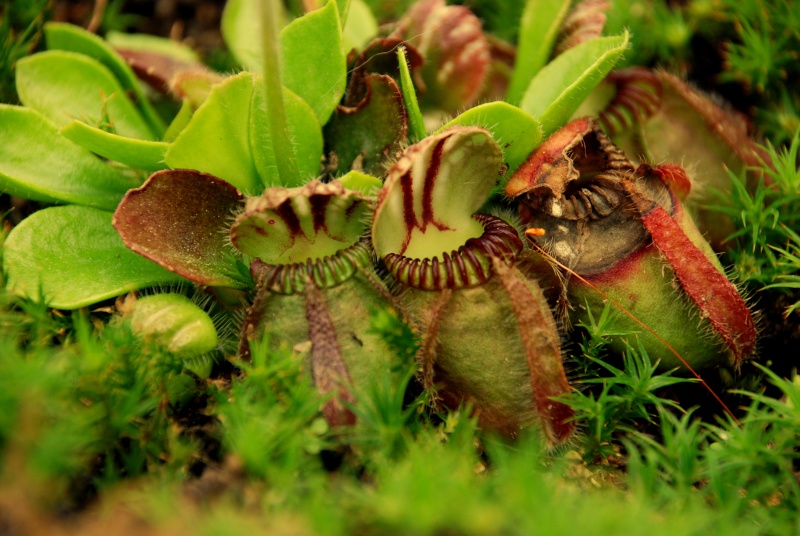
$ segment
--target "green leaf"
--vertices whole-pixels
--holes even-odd
[[[128,192],[114,214],[113,224],[124,242],[131,250],[200,285],[213,286],[244,287],[239,279],[226,232],[233,212],[239,209],[242,196],[232,185],[217,177],[191,170],[163,170],[152,175],[142,187]]]
[[[264,73],[262,85],[266,104],[264,118],[266,127],[272,134],[270,142],[274,156],[278,174],[282,180],[288,184],[295,184],[300,182],[299,172],[291,143],[286,110],[283,95],[283,82],[281,54],[281,49],[278,20],[282,12],[280,3],[263,1],[260,12],[261,17],[262,73]]]
[[[178,61],[190,63],[201,62],[200,58],[196,52],[190,47],[178,41],[170,39],[147,34],[133,34],[111,31],[106,36],[106,40],[108,44],[117,49],[123,49],[152,52],[161,55],[167,56]]]
[[[5,242],[3,256],[3,263],[8,275],[8,288],[18,295],[37,300],[43,296],[50,306],[62,309],[75,309],[137,289],[180,281],[179,277],[128,250],[111,224],[112,213],[88,207],[67,206],[48,208],[35,213],[24,220],[12,230]]]
[[[505,176],[511,176],[541,142],[542,138],[542,127],[538,121],[520,109],[507,103],[498,101],[477,106],[464,112],[440,128],[437,133],[456,125],[467,126],[478,126],[489,130],[502,149],[504,162],[509,166]]]
[[[246,193],[259,194],[266,185],[284,185],[279,177],[266,114],[263,86],[251,73],[243,72],[213,87],[208,99],[201,105],[167,151],[165,158],[166,164],[173,169],[192,169],[212,174],[225,180]],[[283,94],[291,141],[301,183],[319,174],[323,143],[320,125],[308,104],[285,88]]]
[[[342,27],[344,27],[348,18],[348,14],[351,6],[352,0],[337,0],[337,6],[339,17]]]
[[[298,173],[298,184],[293,184],[284,177],[279,176],[275,152],[267,119],[263,87],[263,78],[259,77],[256,82],[250,118],[250,148],[262,185],[298,186],[319,175],[323,150],[323,139],[321,127],[314,112],[306,102],[284,86],[283,93],[284,106],[286,112],[291,146]]]
[[[46,24],[44,28],[47,45],[49,49],[70,51],[86,55],[98,61],[107,67],[114,75],[125,90],[133,95],[137,106],[145,118],[156,138],[160,138],[167,127],[150,103],[141,85],[132,70],[122,58],[104,41],[99,37],[79,27],[68,24],[51,22]]]
[[[383,183],[379,178],[354,170],[336,179],[347,189],[357,191],[366,196],[372,196],[380,189]]]
[[[139,140],[116,135],[88,125],[79,121],[73,121],[60,131],[63,136],[90,151],[107,159],[122,163],[131,167],[151,171],[167,168],[164,162],[164,155],[170,144],[164,142]]]
[[[36,112],[25,108],[0,104],[0,186],[5,192],[38,201],[75,203],[113,210],[128,189],[138,186],[139,182],[126,176],[104,163],[89,152],[61,136],[53,125]]]
[[[280,35],[283,84],[311,105],[321,124],[325,124],[343,95],[346,82],[346,57],[343,51],[342,32],[338,9],[335,2],[331,0],[325,6],[296,19],[283,28]],[[226,42],[238,60],[251,72],[259,73],[263,71],[260,26],[260,12],[257,0],[230,0],[226,6],[222,23],[222,31]]]
[[[250,147],[248,125],[254,88],[253,74],[242,72],[213,87],[208,99],[196,110],[189,123],[177,137],[165,155],[165,164],[174,169],[192,169],[208,173],[221,178],[247,193],[259,193],[263,188],[263,184],[256,169]]]
[[[520,106],[523,110],[538,119],[542,125],[545,137],[564,125],[590,93],[613,67],[628,46],[630,36],[626,31],[622,36],[602,37],[585,42],[564,52],[542,69],[531,82],[526,91]]]
[[[228,0],[224,9],[221,22],[221,32],[228,47],[238,62],[248,70],[259,73],[262,67],[261,54],[261,43],[260,12],[258,0]]]
[[[195,109],[190,99],[184,99],[180,109],[173,119],[166,131],[163,138],[164,142],[173,142],[177,137],[189,123],[194,113]]]
[[[570,0],[527,0],[520,24],[520,34],[514,69],[507,93],[506,100],[513,104],[519,103],[531,81],[546,63],[550,55],[561,24],[568,12],[571,4]]]
[[[377,35],[379,30],[377,21],[369,7],[363,0],[350,0],[350,6],[346,16],[341,19],[345,20],[342,39],[343,43],[342,50],[346,53],[353,49],[361,50]]]
[[[407,61],[405,47],[400,46],[397,50],[400,78],[400,87],[402,92],[410,130],[409,137],[412,142],[418,141],[424,138],[427,134],[424,123],[423,117],[420,111],[413,82]]]
[[[36,54],[19,61],[17,65],[17,89],[22,103],[36,110],[61,128],[75,119],[110,130],[122,136],[153,141],[155,137],[150,127],[127,96],[125,91],[111,72],[99,62],[85,55],[62,51],[50,51]]]
[[[327,122],[344,93],[347,78],[346,67],[346,58],[342,48],[342,32],[335,0],[330,0],[325,6],[294,20],[280,32],[283,84],[310,104],[322,125]]]

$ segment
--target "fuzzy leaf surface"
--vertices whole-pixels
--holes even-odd
[[[263,86],[260,76],[256,81],[249,124],[250,150],[262,185],[298,186],[319,175],[323,148],[323,138],[320,124],[312,108],[301,98],[284,86],[283,97],[292,149],[301,184],[289,184],[279,175],[275,152],[272,141],[273,137],[267,120]]]
[[[285,26],[281,32],[281,71],[283,84],[311,106],[321,124],[325,124],[343,95],[347,78],[346,69],[346,59],[342,44],[342,32],[338,9],[335,2],[329,1],[325,6],[296,19]],[[260,74],[263,70],[260,28],[260,8],[257,0],[232,0],[227,3],[223,17],[222,30],[226,42],[239,62],[252,72]]]
[[[591,92],[603,79],[614,66],[628,46],[630,35],[626,32],[620,36],[604,37],[585,42],[564,52],[539,71],[526,90],[519,107],[541,122],[545,137],[564,125]]]
[[[167,168],[164,162],[164,155],[169,146],[166,142],[140,140],[116,135],[75,120],[61,130],[63,136],[90,151],[107,159],[122,163],[131,167],[151,171]]]
[[[266,185],[281,184],[266,115],[263,87],[251,73],[243,72],[213,87],[210,95],[194,114],[188,124],[178,135],[166,154],[165,161],[173,169],[194,169],[220,177],[246,193],[259,194]],[[290,91],[284,88],[284,103],[288,118],[289,132],[295,153],[295,158],[300,177],[304,180],[314,177],[319,173],[323,142],[319,122],[308,104]]]
[[[99,37],[77,26],[69,24],[51,22],[43,26],[48,49],[74,52],[88,56],[100,62],[112,72],[124,89],[134,95],[136,104],[148,123],[156,137],[161,137],[166,127],[165,123],[152,106],[131,68],[109,44]]]
[[[39,201],[72,203],[113,210],[128,189],[136,187],[139,183],[107,165],[88,151],[61,136],[53,125],[34,110],[21,107],[0,104],[0,163],[0,184],[4,192]]]
[[[14,293],[36,300],[42,295],[50,306],[62,309],[75,309],[137,289],[180,281],[180,277],[137,255],[127,249],[111,224],[112,213],[93,208],[77,206],[50,207],[37,212],[22,221],[9,235],[4,245],[3,262],[8,275],[8,286]]]
[[[420,110],[412,77],[409,67],[405,47],[398,47],[397,54],[399,66],[399,79],[405,107],[407,113],[410,133],[410,137],[414,142],[419,141],[425,137],[427,133],[424,123],[424,119]]]
[[[141,188],[129,191],[114,214],[114,226],[129,249],[200,285],[242,287],[242,283],[236,278],[225,231],[232,213],[239,207],[242,197],[240,192],[230,184],[217,177],[191,170],[166,170],[155,173]]]
[[[227,79],[213,88],[208,98],[196,111],[187,125],[177,137],[165,155],[165,164],[174,169],[193,169],[214,175],[223,179],[242,191],[250,193],[257,193],[264,187],[255,166],[250,147],[248,124],[254,88],[253,75],[249,73],[241,73]]]
[[[326,123],[344,94],[347,76],[346,69],[346,58],[342,48],[342,35],[338,9],[334,0],[329,0],[325,6],[294,20],[283,29],[280,34],[283,84],[311,105],[321,125]]]
[[[17,89],[22,103],[39,112],[58,126],[65,126],[74,119],[105,128],[122,136],[153,141],[156,137],[111,71],[99,62],[85,55],[62,51],[50,51],[36,54],[19,61],[17,65]]]
[[[498,101],[477,106],[466,111],[441,127],[439,132],[456,125],[467,126],[477,126],[490,130],[495,140],[502,147],[504,161],[508,166],[507,175],[510,176],[527,158],[542,141],[542,126],[538,121],[520,109],[505,102]]]
[[[567,15],[571,2],[567,0],[527,0],[520,24],[520,33],[514,69],[507,93],[506,100],[513,104],[519,103],[522,99],[526,89],[534,77],[546,63],[551,54],[561,23]]]

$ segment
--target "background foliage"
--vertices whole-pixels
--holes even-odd
[[[701,87],[717,91],[750,116],[766,143],[775,165],[762,171],[775,184],[748,193],[735,175],[734,206],[723,209],[737,222],[736,244],[723,259],[762,310],[765,341],[758,364],[749,365],[734,380],[723,371],[707,380],[735,411],[726,416],[695,381],[653,370],[642,347],[630,347],[621,360],[609,359],[608,337],[617,333],[612,308],[592,312],[592,321],[579,328],[568,352],[576,392],[569,398],[582,431],[570,445],[556,452],[544,452],[534,434],[509,442],[479,431],[468,410],[436,415],[413,384],[413,357],[419,341],[392,311],[374,312],[371,325],[408,367],[397,380],[377,377],[358,408],[359,426],[345,432],[331,430],[318,414],[319,395],[303,378],[307,372],[289,347],[269,352],[266,343],[254,349],[252,364],[216,360],[212,375],[198,373],[198,363],[180,360],[135,338],[125,322],[112,321],[103,306],[66,315],[0,291],[0,526],[25,527],[34,532],[66,533],[113,525],[116,533],[225,534],[496,534],[540,532],[546,534],[691,534],[724,533],[734,535],[800,533],[800,382],[795,374],[800,280],[800,112],[799,80],[800,16],[790,0],[697,0],[675,3],[652,0],[616,0],[607,33],[630,29],[633,44],[625,59],[632,65],[662,65],[682,72]],[[37,47],[41,25],[54,8],[40,1],[6,3],[0,25],[0,101],[14,103],[14,62]],[[522,3],[467,0],[491,32],[513,43]],[[136,2],[110,1],[102,29],[130,29],[142,23]],[[204,44],[208,63],[227,70],[231,59],[213,40]],[[369,2],[381,18],[402,12],[409,2],[376,0]]]

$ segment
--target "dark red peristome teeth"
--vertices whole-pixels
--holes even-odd
[[[390,273],[400,282],[411,287],[426,290],[438,290],[460,288],[484,284],[491,276],[493,271],[491,260],[494,256],[511,263],[522,249],[522,243],[513,227],[496,217],[482,214],[472,216],[484,226],[484,233],[478,238],[470,239],[456,251],[443,253],[441,260],[437,258],[427,259],[415,259],[392,253],[385,256],[384,261]]]

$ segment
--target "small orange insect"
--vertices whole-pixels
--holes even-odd
[[[540,237],[545,235],[546,234],[546,230],[542,228],[530,228],[525,231],[526,236]]]

